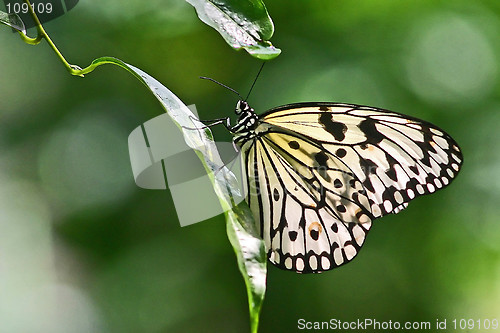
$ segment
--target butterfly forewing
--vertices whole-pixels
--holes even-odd
[[[304,140],[317,146],[320,150],[328,152],[347,167],[363,185],[370,201],[370,209],[373,216],[378,217],[396,211],[417,196],[430,193],[449,184],[459,171],[462,161],[462,156],[457,144],[451,137],[435,126],[427,122],[385,110],[355,105],[324,103],[308,103],[284,106],[270,111],[261,118],[261,122],[270,125],[273,131],[292,131]],[[293,120],[300,115],[300,121]]]
[[[389,213],[396,213],[405,208],[410,200],[420,195],[431,193],[449,184],[459,171],[462,161],[462,155],[455,141],[442,130],[429,123],[411,117],[381,109],[347,104],[325,103],[302,103],[282,106],[271,110],[260,116],[256,126],[239,123],[235,141],[241,148],[246,174],[247,200],[258,223],[258,228],[264,240],[269,260],[278,267],[299,272],[319,272],[335,268],[352,260],[359,251],[371,226],[372,220]]]

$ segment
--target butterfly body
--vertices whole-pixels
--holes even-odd
[[[235,112],[239,117],[237,123],[228,129],[233,133],[233,142],[240,147],[243,163],[247,177],[244,185],[247,194],[246,199],[257,221],[257,227],[264,241],[269,260],[278,267],[303,273],[318,272],[332,269],[348,262],[354,258],[362,247],[373,220],[389,213],[396,213],[407,207],[409,201],[420,195],[428,194],[449,184],[459,171],[462,161],[462,156],[459,147],[451,137],[439,128],[425,121],[386,110],[364,106],[336,103],[302,103],[285,105],[270,110],[259,116],[245,101],[238,101]]]

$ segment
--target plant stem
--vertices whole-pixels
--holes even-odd
[[[29,0],[24,0],[28,5],[29,12],[35,23],[38,34],[36,38],[31,38],[27,36],[21,32],[19,32],[21,37],[23,41],[31,45],[35,45],[39,44],[43,37],[47,42],[52,49],[71,75],[79,76],[83,77],[85,73],[86,74],[92,72],[95,68],[103,63],[92,64],[82,70],[79,66],[70,64],[65,58],[48,35],[44,29],[36,14],[33,9],[31,4]]]

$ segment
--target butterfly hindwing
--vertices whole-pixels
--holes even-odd
[[[294,151],[288,151],[277,146],[275,142],[280,142],[279,136],[285,136],[278,133],[267,133],[255,140],[244,152],[247,175],[248,202],[259,223],[259,228],[264,240],[270,261],[281,268],[303,272],[318,272],[338,267],[354,258],[364,242],[365,237],[371,225],[371,217],[364,205],[368,205],[368,200],[361,185],[345,168],[341,169],[334,166],[322,167]]]

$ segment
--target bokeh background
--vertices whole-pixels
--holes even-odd
[[[500,319],[500,4],[499,0],[409,1],[390,0],[332,1],[273,0],[266,3],[276,29],[272,42],[284,52],[266,65],[249,100],[258,113],[281,104],[303,101],[340,101],[377,106],[423,118],[447,130],[462,147],[465,159],[462,172],[450,187],[414,201],[404,212],[377,220],[359,256],[347,266],[319,275],[300,275],[268,267],[268,289],[261,317],[261,332],[295,332],[300,318],[310,321],[373,319],[380,321],[425,321],[448,320],[448,332],[453,319]],[[9,28],[1,26],[0,41],[0,332],[247,332],[249,326],[246,293],[221,216],[190,226],[180,228],[169,191],[142,190],[134,185],[128,154],[127,137],[134,128],[163,112],[156,100],[136,79],[116,66],[104,66],[83,78],[70,76],[46,44],[27,46]],[[68,60],[83,67],[99,56],[114,56],[140,68],[160,80],[187,104],[195,104],[202,119],[224,117],[233,113],[236,96],[214,84],[197,78],[201,75],[213,77],[246,94],[261,64],[243,52],[233,52],[216,32],[199,21],[192,7],[180,0],[147,1],[83,0],[70,12],[44,26]],[[214,130],[218,140],[230,139],[223,129]]]

